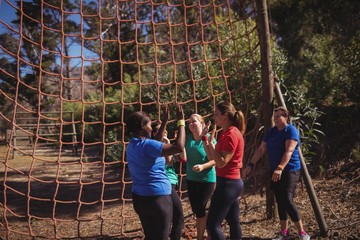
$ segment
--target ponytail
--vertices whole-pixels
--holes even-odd
[[[228,101],[225,101],[220,103],[216,106],[219,111],[223,114],[227,114],[227,115],[233,126],[237,127],[242,134],[244,135],[246,130],[246,126],[245,119],[243,112],[239,110],[237,112],[233,104]]]
[[[245,134],[246,128],[245,118],[243,112],[239,110],[235,112],[233,121],[233,125],[236,126],[243,135]]]

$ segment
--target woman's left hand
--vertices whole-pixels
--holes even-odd
[[[196,172],[200,172],[203,171],[204,168],[203,165],[199,164],[195,165],[194,165],[192,169]]]
[[[161,121],[166,123],[168,121],[169,117],[169,108],[167,103],[166,103],[162,105],[161,108],[162,112],[161,117]]]

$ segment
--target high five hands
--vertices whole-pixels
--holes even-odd
[[[161,105],[161,113],[162,111],[161,118],[161,122],[168,122],[169,117],[170,113],[168,103],[164,103],[166,104]]]
[[[210,132],[211,121],[209,121],[204,128],[200,136],[203,137],[207,135],[207,133],[211,132],[210,133],[210,137],[208,138],[208,142],[211,143],[215,136],[216,132],[216,124],[214,124],[214,127],[212,131]]]

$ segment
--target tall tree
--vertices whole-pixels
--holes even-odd
[[[318,0],[301,0],[297,1],[287,0],[276,0],[271,2],[270,6],[272,25],[275,34],[280,45],[284,47],[288,53],[289,63],[287,83],[295,88],[301,88],[306,94],[306,98],[317,104],[340,104],[359,103],[359,90],[355,94],[354,90],[358,85],[359,72],[357,66],[359,66],[359,31],[358,26],[360,22],[360,2],[356,0],[343,0],[345,1],[333,0],[326,1]]]
[[[0,85],[1,89],[8,93],[14,97],[16,90],[18,99],[15,101],[22,101],[27,103],[35,109],[37,108],[39,103],[46,108],[46,104],[52,104],[46,100],[48,94],[59,94],[60,85],[62,81],[61,77],[53,77],[49,73],[57,74],[60,76],[59,61],[63,61],[62,75],[69,78],[73,67],[70,63],[70,47],[79,40],[68,36],[75,32],[78,32],[79,24],[72,20],[69,14],[65,14],[64,11],[72,11],[75,7],[71,2],[67,0],[60,2],[55,0],[47,1],[47,4],[42,4],[41,0],[35,0],[30,2],[16,1],[18,8],[16,12],[16,18],[12,22],[21,32],[17,33],[11,32],[3,33],[0,38],[0,45],[10,53],[1,60],[1,68],[5,70],[0,75],[2,81]],[[65,81],[64,88],[66,93],[65,98],[72,99],[69,81]],[[16,55],[19,48],[19,56]],[[50,81],[52,84],[45,84]]]

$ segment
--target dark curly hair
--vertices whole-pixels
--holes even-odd
[[[151,121],[151,119],[147,113],[141,111],[137,111],[129,115],[129,116],[126,120],[126,133],[128,134],[132,134],[137,135],[141,132],[143,127],[149,122]]]

